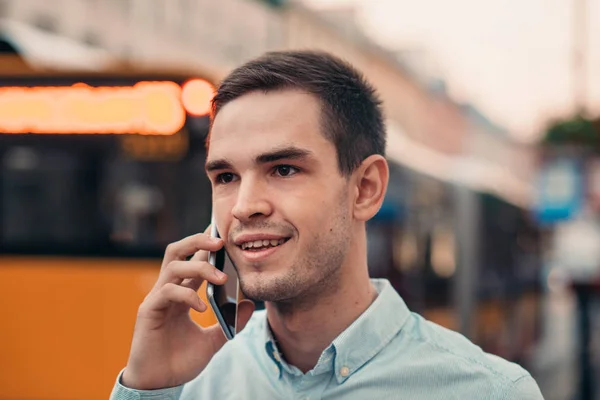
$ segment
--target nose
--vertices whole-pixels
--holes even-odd
[[[238,189],[236,202],[232,210],[233,216],[242,222],[247,222],[261,217],[268,216],[272,213],[272,204],[269,199],[266,188],[261,184],[260,180],[251,178],[248,177],[240,182]]]

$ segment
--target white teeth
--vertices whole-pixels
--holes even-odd
[[[286,239],[284,237],[283,239],[276,240],[278,239],[264,240],[257,240],[255,241],[242,243],[240,247],[244,250],[254,248],[260,248],[269,246],[273,246],[274,247],[282,244],[285,243]]]

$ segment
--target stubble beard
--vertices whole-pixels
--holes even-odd
[[[250,299],[276,303],[281,308],[293,307],[294,309],[310,307],[318,298],[328,296],[335,293],[340,282],[339,276],[350,246],[351,236],[351,224],[347,215],[347,197],[342,193],[342,200],[337,209],[337,214],[333,219],[329,227],[320,234],[313,237],[300,259],[295,260],[285,272],[269,279],[256,279],[252,282],[248,282],[241,278],[240,283],[243,293]]]

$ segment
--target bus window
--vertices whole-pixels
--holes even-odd
[[[92,241],[97,240],[100,233],[94,213],[93,201],[96,191],[92,166],[80,156],[65,151],[55,150],[41,151],[29,146],[15,146],[7,149],[2,158],[2,199],[1,204],[2,241],[4,246],[47,246],[51,245],[62,246],[76,241],[84,247]]]
[[[210,220],[211,187],[204,171],[205,150],[198,145],[182,159],[173,161],[141,161],[133,158],[114,143],[118,139],[113,137],[96,138],[104,144],[97,146],[89,144],[90,137],[55,137],[51,146],[35,135],[17,137],[19,143],[2,146],[0,177],[0,247],[4,252],[69,254],[126,255],[160,256],[167,244],[188,235],[204,231]]]

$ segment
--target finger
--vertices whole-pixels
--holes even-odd
[[[177,242],[172,243],[167,246],[163,263],[163,267],[170,262],[176,260],[184,260],[189,256],[194,254],[202,250],[207,251],[218,251],[223,245],[223,240],[218,238],[211,237],[203,233],[199,233],[185,238]]]
[[[207,262],[195,261],[172,261],[167,266],[159,278],[157,285],[161,286],[167,283],[173,283],[179,285],[186,279],[193,279],[200,282],[200,284],[205,280],[218,285],[225,283],[228,276]]]
[[[207,308],[206,304],[202,301],[196,291],[171,283],[166,283],[151,299],[150,297],[148,306],[152,309],[157,310],[161,310],[166,308],[173,304],[184,304],[193,309],[199,312],[204,312]]]
[[[208,251],[203,250],[199,250],[191,257],[190,261],[207,261],[208,259]],[[212,225],[211,223],[206,229],[203,233],[210,236],[210,233]]]
[[[205,280],[190,278],[189,279],[185,279],[180,285],[181,286],[189,288],[193,290],[198,291],[204,281]]]
[[[208,261],[208,256],[209,252],[204,250],[198,250],[190,259],[190,261]]]
[[[239,302],[237,312],[237,327],[238,333],[245,327],[252,315],[255,309],[255,303],[248,299],[244,299]]]

